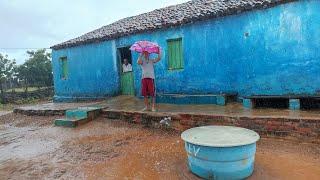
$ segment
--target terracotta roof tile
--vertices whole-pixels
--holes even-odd
[[[135,16],[122,19],[111,24],[107,25],[78,37],[56,45],[50,48],[56,49],[60,49],[68,47],[71,47],[83,44],[92,43],[107,40],[114,39],[125,36],[148,31],[165,28],[177,26],[202,20],[236,14],[256,9],[262,9],[272,7],[281,4],[294,1],[296,0],[193,0],[188,2],[160,9],[157,9],[153,11]]]

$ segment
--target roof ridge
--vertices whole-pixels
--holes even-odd
[[[50,47],[53,49],[60,49],[85,44],[103,41],[144,32],[186,24],[191,22],[204,20],[237,14],[247,11],[272,7],[281,4],[298,0],[192,0],[187,2],[156,9],[148,12],[124,18],[118,20],[114,22],[84,34],[78,37]]]

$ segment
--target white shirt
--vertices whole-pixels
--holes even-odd
[[[123,64],[122,68],[124,73],[127,72],[132,72],[132,66],[129,62],[127,65]]]
[[[142,79],[144,78],[148,78],[155,79],[154,68],[154,64],[153,60],[149,60],[144,58],[143,56],[142,58],[142,66],[141,64],[142,72]]]

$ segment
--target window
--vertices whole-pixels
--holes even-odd
[[[167,41],[168,47],[168,65],[170,70],[178,69],[182,69],[184,68],[183,55],[182,42],[182,38],[177,38],[179,39],[171,39]]]
[[[67,57],[61,57],[60,59],[61,73],[61,79],[67,79],[68,75],[68,70],[67,61]]]

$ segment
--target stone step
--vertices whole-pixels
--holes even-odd
[[[80,108],[69,110],[67,110],[65,114],[66,114],[66,118],[62,119],[56,119],[54,123],[56,126],[69,127],[76,127],[82,124],[84,124],[88,122],[93,120],[99,116],[101,112],[102,107],[78,107]]]
[[[75,109],[77,110],[67,110],[65,114],[66,118],[69,119],[75,119],[86,118],[88,113],[87,111],[81,110]]]
[[[89,122],[89,119],[88,118],[74,119],[69,119],[65,118],[67,119],[56,119],[54,123],[56,125],[54,126],[69,127],[77,127],[79,125]]]

